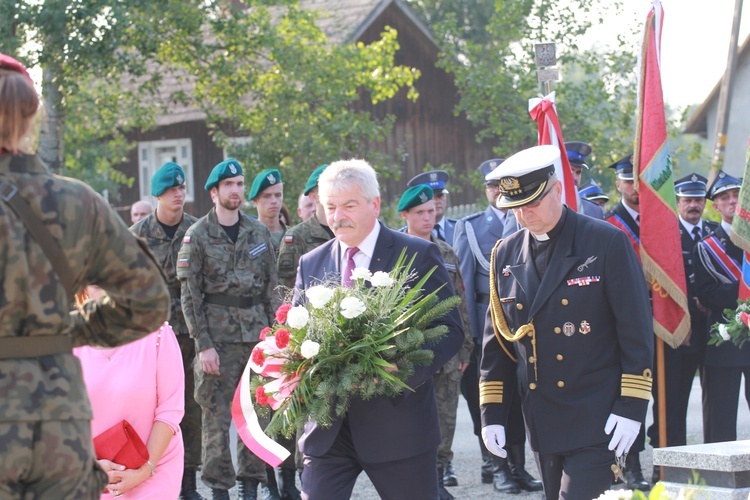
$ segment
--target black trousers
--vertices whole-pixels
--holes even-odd
[[[597,498],[612,486],[613,474],[611,467],[615,458],[614,452],[607,449],[607,442],[600,445],[583,448],[563,453],[555,454],[535,453],[542,479],[546,500],[589,500]]]
[[[744,373],[745,380],[745,398],[750,407],[750,366],[737,367],[704,366],[703,373],[703,406],[704,428],[704,442],[709,443],[729,441],[734,441],[737,437],[737,417],[741,380]]]

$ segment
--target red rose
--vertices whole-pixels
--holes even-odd
[[[275,334],[275,340],[276,344],[279,349],[283,349],[287,347],[289,343],[290,337],[290,332],[285,329],[278,329]]]
[[[275,316],[276,322],[280,324],[284,324],[287,319],[287,315],[288,311],[292,308],[291,304],[283,304],[275,311]]]
[[[253,349],[251,356],[252,362],[256,365],[261,366],[263,365],[265,360],[265,356],[262,350],[262,349],[256,347],[256,348]]]
[[[264,406],[268,405],[268,399],[269,399],[265,392],[265,390],[263,386],[258,386],[255,393],[256,401],[259,405]]]
[[[265,340],[268,334],[271,333],[272,329],[270,327],[266,327],[262,329],[259,335],[259,339],[262,341]]]

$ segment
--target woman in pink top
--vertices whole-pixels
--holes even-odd
[[[159,330],[139,340],[117,348],[105,349],[87,346],[74,349],[74,353],[82,363],[84,381],[93,407],[92,436],[97,436],[124,419],[129,422],[147,446],[150,457],[149,461],[138,469],[127,469],[123,466],[106,460],[98,460],[99,464],[109,476],[108,492],[102,494],[102,499],[116,497],[136,499],[175,499],[179,496],[184,454],[182,439],[173,437],[180,431],[179,425],[184,413],[184,378],[180,350],[174,333],[167,322]],[[88,287],[87,291],[90,297],[102,292],[94,287]]]

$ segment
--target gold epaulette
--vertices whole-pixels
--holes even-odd
[[[489,403],[503,403],[503,390],[504,383],[501,381],[480,381],[479,386],[479,400],[481,406]]]
[[[642,375],[622,374],[621,385],[621,395],[631,397],[643,399],[648,401],[651,397],[652,383],[652,373],[650,369],[645,369]]]

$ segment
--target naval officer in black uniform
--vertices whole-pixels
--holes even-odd
[[[502,194],[497,203],[499,208],[511,208],[524,228],[501,242],[493,252],[490,281],[491,302],[486,321],[480,370],[480,400],[485,446],[502,457],[509,403],[505,396],[514,383],[519,386],[528,435],[540,465],[546,498],[594,499],[610,487],[615,457],[627,453],[644,421],[652,386],[653,331],[647,287],[642,273],[631,271],[638,268],[637,258],[624,234],[602,221],[577,214],[562,204],[562,186],[554,175],[554,163],[560,152],[555,146],[537,146],[512,155],[497,172]]]

